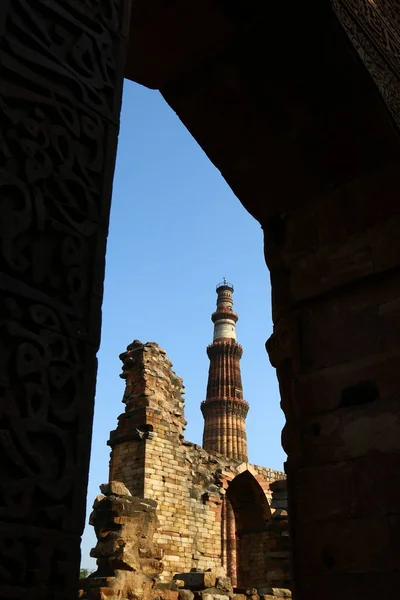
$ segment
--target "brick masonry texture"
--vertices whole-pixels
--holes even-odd
[[[133,495],[158,501],[157,514],[160,523],[153,540],[164,550],[162,579],[167,582],[176,572],[187,572],[194,568],[202,570],[220,566],[222,561],[221,532],[223,498],[227,495],[244,525],[237,554],[247,554],[248,559],[239,562],[245,586],[249,580],[253,586],[267,583],[267,569],[262,529],[271,514],[271,496],[270,483],[284,479],[285,475],[281,472],[211,453],[184,439],[185,419],[182,381],[174,372],[165,352],[155,343],[143,344],[136,339],[120,357],[123,363],[122,377],[127,381],[123,400],[127,410],[119,417],[117,429],[111,432],[109,443],[111,447],[110,480],[122,481]],[[259,522],[254,521],[256,529],[248,531],[246,511],[260,514]],[[249,500],[247,508],[242,500],[243,493]]]

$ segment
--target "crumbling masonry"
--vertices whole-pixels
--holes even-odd
[[[158,525],[154,500],[133,497],[125,485],[120,482],[112,481],[99,487],[103,493],[96,498],[90,520],[95,529],[98,541],[91,554],[97,558],[98,570],[82,582],[79,597],[83,600],[271,600],[291,597],[291,590],[269,586],[260,589],[250,588],[233,588],[231,580],[222,566],[211,568],[206,571],[195,570],[188,573],[178,573],[169,581],[165,583],[160,582],[160,574],[163,570],[162,551],[154,542],[154,534]],[[276,510],[270,521],[271,542],[275,545],[273,569],[282,563],[282,548],[278,542],[287,538],[287,521],[282,510]],[[273,506],[281,504],[286,482],[282,480],[273,484]]]
[[[206,399],[201,406],[205,419],[203,448],[184,439],[185,419],[182,381],[174,372],[165,352],[157,344],[134,341],[121,356],[126,387],[123,399],[126,411],[119,417],[117,429],[111,432],[109,443],[111,447],[110,481],[123,482],[133,496],[156,501],[160,526],[154,534],[154,541],[163,552],[162,581],[169,581],[176,573],[224,567],[235,586],[260,587],[270,584],[279,587],[288,587],[288,567],[272,567],[271,550],[276,552],[276,544],[271,533],[271,483],[285,478],[283,473],[248,463],[245,424],[248,405],[243,397],[239,361],[243,350],[236,341],[235,323],[238,317],[233,311],[232,300],[233,287],[225,282],[217,287],[217,309],[212,318],[214,325],[214,340],[207,350],[210,360],[210,368]]]
[[[1,0],[0,5],[1,145],[0,350],[0,422],[2,451],[0,487],[1,595],[5,598],[74,599],[80,559],[79,545],[85,521],[86,495],[101,318],[106,242],[124,76],[160,93],[264,232],[264,255],[271,279],[273,334],[268,343],[269,359],[276,369],[286,421],[282,438],[286,454],[295,600],[397,599],[399,581],[400,339],[399,216],[400,156],[400,4],[395,0],[321,0],[317,2],[157,2],[149,0]],[[244,244],[240,232],[230,243]],[[151,218],[136,225],[152,228]],[[144,199],[131,198],[138,207]]]

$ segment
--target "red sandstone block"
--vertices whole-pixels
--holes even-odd
[[[346,221],[348,225],[355,231],[376,225],[378,223],[386,220],[395,215],[399,212],[397,191],[399,186],[399,174],[400,174],[398,162],[384,167],[378,171],[369,172],[366,177],[357,179],[351,182],[345,189],[346,193],[345,200],[349,217]],[[342,219],[346,213],[342,213]],[[380,201],[376,202],[378,196]]]
[[[387,350],[399,348],[400,344],[400,296],[379,306],[379,317],[382,345],[383,349]]]
[[[293,387],[293,395],[297,408],[301,414],[310,415],[337,408],[340,404],[343,390],[360,381],[369,381],[373,372],[373,379],[379,388],[380,396],[384,398],[400,397],[400,386],[397,374],[400,367],[400,352],[395,351],[381,353],[351,362],[341,364],[306,375],[299,377]]]
[[[341,573],[322,575],[306,575],[299,572],[296,584],[296,593],[298,597],[313,600],[397,600],[398,596],[398,573],[393,573],[387,572],[378,574],[362,573],[353,574]]]
[[[393,556],[393,561],[394,567],[399,573],[400,569],[400,505],[397,505],[397,515],[389,515],[389,526],[392,546]]]
[[[304,309],[299,313],[298,320],[299,335],[302,341],[300,358],[303,372],[314,371],[337,364],[368,356],[380,352],[381,348],[379,322],[376,304],[369,305],[359,297],[355,298],[349,294],[345,299],[325,300],[311,309]]]
[[[305,420],[301,423],[301,435],[303,459],[308,465],[315,465],[342,461],[356,458],[373,453],[391,453],[400,451],[400,403],[395,400],[380,400],[375,402],[343,408],[334,412]]]
[[[352,222],[344,217],[348,214],[349,204],[346,194],[346,190],[342,188],[326,195],[324,198],[319,198],[319,201],[311,205],[313,208],[307,206],[302,209],[305,215],[309,213],[313,214],[315,223],[314,227],[317,229],[318,235],[319,245],[324,246],[328,245],[335,241],[345,238],[350,234]]]
[[[397,215],[389,220],[381,227],[375,228],[376,234],[373,241],[372,248],[375,271],[378,272],[398,266],[400,249],[400,239],[398,234],[400,222],[400,216]]]
[[[343,285],[351,281],[359,279],[373,273],[374,267],[372,251],[369,244],[370,238],[367,231],[350,238],[345,238],[328,246],[320,247],[317,251],[306,253],[288,258],[286,263],[291,273],[291,293],[293,301],[303,300]]]
[[[359,516],[358,499],[354,479],[353,462],[341,462],[337,464],[298,470],[291,475],[290,482],[292,499],[291,508],[293,512],[293,517],[296,521],[306,523],[312,521],[351,518]]]
[[[359,513],[363,515],[395,514],[400,512],[400,452],[395,453],[375,454],[369,454],[363,457],[357,459],[354,463],[354,474],[359,506]]]
[[[296,211],[290,212],[285,221],[286,229],[285,241],[282,251],[285,263],[292,273],[296,272],[296,258],[299,263],[299,273],[308,285],[313,282],[315,287],[324,282],[324,277],[331,275],[354,276],[350,269],[358,268],[360,250],[367,252],[371,249],[374,254],[374,266],[381,264],[376,255],[380,245],[383,247],[380,253],[384,259],[396,260],[398,253],[393,243],[397,243],[398,219],[398,202],[392,202],[390,209],[384,201],[377,209],[376,198],[371,202],[371,190],[366,190],[368,178],[351,183],[349,189],[356,189],[352,194],[345,188],[329,195]],[[322,275],[320,279],[310,277],[307,263],[314,258],[319,268],[314,270]],[[381,177],[383,190],[386,178]],[[388,248],[388,239],[393,238],[391,244]],[[399,181],[398,173],[393,180]],[[382,268],[387,268],[386,263],[382,263]],[[370,219],[366,217],[370,208]],[[335,262],[335,264],[330,267],[330,262]],[[387,175],[390,181],[394,178]],[[360,205],[362,209],[356,210]]]
[[[318,220],[315,211],[311,209],[309,204],[305,207],[301,207],[297,210],[291,211],[288,215],[285,221],[286,228],[285,243],[284,249],[285,255],[294,255],[300,252],[303,254],[308,251],[314,252],[320,245],[320,240],[318,234]],[[343,216],[341,220],[343,223]]]
[[[360,518],[356,519],[328,522],[320,522],[303,524],[295,523],[296,554],[297,566],[302,574],[316,575],[340,573],[370,573],[389,572],[393,567],[393,561],[388,520],[384,518]]]

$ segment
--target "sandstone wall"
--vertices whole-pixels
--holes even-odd
[[[156,501],[149,499],[134,497],[122,482],[113,481],[100,486],[102,494],[95,499],[89,523],[94,527],[98,542],[91,552],[91,556],[97,559],[97,570],[84,580],[80,580],[79,598],[87,600],[115,600],[119,599],[154,600],[153,589],[163,569],[162,552],[153,541],[154,533],[159,524],[156,513]]]
[[[158,504],[157,513],[160,525],[154,536],[154,541],[165,551],[163,579],[168,581],[174,573],[188,571],[193,568],[204,569],[221,565],[222,556],[221,537],[221,517],[222,503],[230,482],[239,474],[247,472],[254,478],[269,501],[272,496],[268,485],[275,480],[285,478],[283,473],[262,467],[250,465],[208,453],[198,446],[184,440],[183,435],[185,424],[182,380],[176,376],[164,351],[155,344],[145,344],[135,341],[121,357],[124,366],[122,377],[126,379],[126,389],[123,401],[126,405],[126,412],[120,416],[117,429],[111,433],[109,444],[112,448],[110,466],[110,480],[123,481],[132,494],[156,500]],[[252,564],[259,564],[264,560],[263,543],[252,544]],[[257,579],[257,584],[266,583]]]
[[[240,554],[238,579],[241,585],[257,588],[261,586],[265,586],[268,578],[269,563],[268,558],[268,543],[269,541],[267,532],[257,532],[244,535],[240,540],[239,545],[239,552]]]

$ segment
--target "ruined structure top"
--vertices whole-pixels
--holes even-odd
[[[207,347],[207,352],[210,362],[206,400],[200,405],[205,421],[203,437],[203,447],[208,451],[220,453],[227,457],[242,460],[247,460],[247,445],[245,425],[245,420],[248,410],[248,404],[243,398],[240,366],[239,362],[242,355],[242,347],[236,342],[236,323],[239,317],[233,310],[233,285],[225,280],[216,286],[217,298],[217,309],[212,315],[214,327],[213,343]]]

